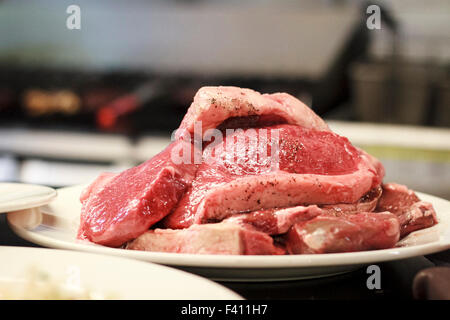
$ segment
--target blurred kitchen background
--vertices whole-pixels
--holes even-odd
[[[178,126],[196,91],[203,85],[233,85],[252,88],[262,92],[284,91],[298,97],[326,119],[334,130],[381,159],[387,170],[386,180],[403,183],[414,189],[450,199],[450,0],[347,1],[343,0],[264,0],[205,1],[201,0],[149,0],[43,1],[0,0],[0,180],[42,184],[58,187],[88,182],[100,172],[121,170],[146,160],[164,148],[170,141],[170,134]],[[70,30],[66,27],[67,7],[73,3],[81,8],[81,30]],[[370,30],[366,23],[369,15],[366,10],[372,3],[381,7],[381,29]]]

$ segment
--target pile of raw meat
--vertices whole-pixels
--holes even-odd
[[[137,250],[184,253],[254,255],[303,254],[346,252],[389,248],[395,246],[399,239],[414,231],[435,225],[438,221],[432,205],[421,200],[404,186],[393,183],[383,184],[384,168],[378,160],[352,145],[347,139],[332,132],[324,121],[299,100],[285,93],[261,94],[252,90],[233,87],[203,87],[197,93],[172,142],[164,151],[138,166],[117,174],[103,173],[81,195],[82,209],[78,237],[102,245]],[[218,133],[223,133],[223,138],[219,139]]]

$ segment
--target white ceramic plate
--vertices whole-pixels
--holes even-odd
[[[63,298],[73,297],[88,299],[145,299],[149,300],[214,299],[243,299],[230,290],[216,283],[201,277],[175,269],[155,264],[116,257],[80,252],[39,248],[11,247],[0,247],[0,298],[24,298],[23,294],[25,288],[28,299],[43,299],[42,292],[46,293],[49,288],[64,292]],[[43,274],[48,279],[42,284],[38,284]],[[30,285],[37,289],[30,290]]]
[[[218,280],[237,281],[269,281],[321,277],[352,271],[363,265],[429,254],[450,248],[450,202],[433,196],[417,193],[422,200],[431,202],[437,212],[439,223],[431,228],[420,230],[412,233],[403,239],[396,248],[381,250],[347,253],[308,255],[262,256],[201,255],[137,251],[111,248],[75,240],[81,206],[79,200],[79,196],[83,186],[76,186],[58,190],[58,198],[47,206],[42,207],[41,212],[50,214],[41,214],[39,219],[30,209],[14,214],[8,214],[8,220],[13,230],[20,236],[29,241],[48,247],[70,249],[108,254],[148,261],[173,266]]]
[[[17,183],[0,183],[0,213],[15,211],[29,208],[38,207],[47,204],[56,197],[56,191],[51,188],[43,186]]]

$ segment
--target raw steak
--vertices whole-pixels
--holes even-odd
[[[85,188],[83,190],[80,196],[80,200],[83,204],[92,194],[94,194],[98,192],[106,185],[116,176],[118,175],[117,173],[103,172],[89,185]]]
[[[384,183],[382,186],[382,195],[377,204],[377,211],[388,211],[396,214],[400,214],[409,210],[410,207],[415,203],[420,201],[416,194],[411,190],[409,190],[406,186],[394,183]]]
[[[350,252],[377,249],[384,249],[393,247],[399,239],[400,233],[400,228],[398,220],[395,215],[387,212],[382,213],[362,213],[338,217],[321,215],[308,221],[295,224],[287,234],[285,243],[287,249],[290,254],[308,254]]]
[[[172,150],[187,142],[181,140],[173,143],[158,155],[138,166],[127,170],[119,174],[103,174],[86,189],[81,196],[82,208],[78,238],[87,239],[96,243],[114,247],[119,246],[125,242],[135,238],[144,232],[152,225],[167,215],[178,202],[186,188],[189,187],[195,175],[196,165],[192,164],[176,164],[171,161]]]
[[[218,223],[214,224],[194,225],[189,228],[180,230],[164,229],[158,229],[147,231],[136,239],[127,245],[126,249],[163,252],[184,253],[207,254],[246,255],[268,255],[285,254],[284,249],[275,246],[271,237],[264,233],[244,227],[238,224],[228,223]]]
[[[397,216],[401,225],[401,237],[403,237],[414,231],[430,227],[438,223],[435,211],[433,207],[430,203],[421,201],[413,191],[408,189],[406,186],[394,183],[382,184],[382,195],[378,202],[376,210],[379,211],[389,211]]]
[[[328,205],[324,205],[320,206],[324,213],[331,215],[338,216],[349,214],[356,214],[362,212],[371,212],[375,210],[378,201],[381,196],[382,192],[381,186],[374,188],[356,202],[354,203],[347,203]],[[386,211],[385,209],[381,211]]]
[[[382,165],[364,152],[353,147],[347,139],[331,132],[308,129],[292,125],[279,125],[266,128],[241,130],[224,138],[223,142],[214,146],[211,152],[214,157],[206,158],[199,168],[191,187],[181,200],[175,211],[165,218],[163,224],[169,228],[185,228],[195,224],[221,220],[233,214],[280,207],[314,204],[322,205],[344,203],[355,203],[371,189],[380,185],[384,174]],[[257,152],[261,150],[261,141],[271,146],[275,135],[280,142],[277,161],[272,161],[270,157],[266,159]]]
[[[208,129],[221,128],[241,128],[262,126],[266,126],[276,124],[292,124],[307,128],[313,128],[317,130],[329,130],[328,125],[308,107],[300,101],[287,93],[261,94],[253,90],[234,87],[202,87],[196,94],[192,103],[180,125],[176,135],[178,138],[186,134],[193,135],[195,123],[201,122],[201,127],[204,134]],[[227,120],[228,126],[222,123]]]
[[[420,201],[413,204],[409,209],[409,210],[397,216],[400,222],[401,228],[401,236],[402,238],[414,231],[422,229],[431,227],[438,223],[435,211],[431,203]]]
[[[261,210],[248,213],[234,215],[222,221],[229,223],[240,224],[245,226],[249,226],[254,229],[271,235],[278,235],[286,233],[290,228],[292,226],[296,223],[309,220],[323,213],[323,211],[314,205],[306,207],[302,206],[293,207],[289,208]]]

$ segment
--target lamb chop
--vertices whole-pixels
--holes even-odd
[[[328,253],[349,252],[378,249],[384,249],[394,247],[400,236],[400,229],[399,222],[395,215],[388,212],[381,213],[361,213],[350,215],[337,217],[328,215],[321,215],[308,221],[295,224],[290,230],[286,236],[286,245],[287,249],[290,254],[307,254]]]
[[[415,193],[407,188],[406,186],[394,183],[382,184],[382,195],[377,204],[376,211],[388,211],[395,214],[399,219],[401,227],[401,236],[402,238],[414,231],[430,227],[438,223],[435,211],[431,203],[421,201]]]

